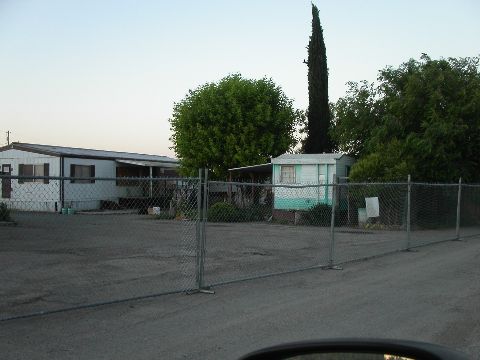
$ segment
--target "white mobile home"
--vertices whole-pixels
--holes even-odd
[[[333,183],[335,178],[348,177],[350,168],[356,161],[351,157],[343,154],[335,153],[330,154],[284,154],[271,160],[273,167],[272,172],[272,183],[278,185],[325,185],[319,186],[300,188],[274,187],[274,209],[283,210],[304,210],[320,203],[332,205],[332,187],[327,185]]]
[[[179,160],[162,156],[65,147],[22,143],[13,143],[0,149],[0,169],[3,174],[26,178],[2,178],[2,192],[0,202],[7,203],[12,209],[43,211],[58,211],[63,207],[69,207],[79,210],[99,209],[102,201],[118,202],[122,198],[152,196],[153,186],[152,181],[142,182],[147,186],[138,186],[139,182],[114,179],[119,177],[140,178],[155,178],[175,175]],[[36,176],[63,177],[76,179],[67,179],[27,178]],[[108,178],[112,180],[98,180],[93,178]]]

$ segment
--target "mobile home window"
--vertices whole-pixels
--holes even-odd
[[[19,164],[19,176],[49,176],[49,164],[45,163],[46,164]],[[20,178],[18,182],[21,184],[22,183],[34,182],[39,183],[49,183],[48,179],[30,179]]]
[[[93,165],[77,165],[71,164],[70,170],[70,176],[76,179],[71,179],[71,183],[95,183],[95,180],[87,179],[95,177],[95,166]]]
[[[283,183],[289,184],[290,183],[295,183],[295,167],[292,165],[282,165],[280,171],[280,182]]]

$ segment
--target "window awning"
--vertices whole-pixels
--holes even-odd
[[[264,164],[254,165],[236,168],[231,168],[227,170],[232,173],[234,172],[237,173],[245,173],[266,174],[271,174],[272,172],[272,165],[271,163],[268,163]]]
[[[132,160],[116,159],[116,162],[120,164],[132,165],[146,167],[151,167],[172,168],[177,168],[179,164],[175,163],[168,162],[152,161],[142,161]]]

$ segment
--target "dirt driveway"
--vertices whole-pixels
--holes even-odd
[[[196,288],[196,224],[192,221],[156,220],[144,215],[125,214],[95,215],[66,215],[22,212],[14,214],[17,227],[0,227],[0,261],[2,268],[0,275],[0,318],[93,303]],[[206,231],[205,285],[211,285],[275,273],[323,265],[328,263],[330,252],[330,229],[310,226],[294,226],[263,223],[208,223]],[[405,231],[363,231],[347,228],[336,228],[334,255],[337,263],[402,249],[406,243]],[[417,232],[412,233],[412,245],[426,243],[455,237],[454,229]]]

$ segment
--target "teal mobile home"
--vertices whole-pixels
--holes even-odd
[[[355,160],[347,155],[335,154],[284,154],[271,160],[273,167],[272,172],[272,183],[275,185],[299,186],[304,185],[316,185],[311,187],[274,187],[274,208],[278,210],[305,210],[319,203],[328,204],[332,204],[332,187],[328,185],[333,183],[334,178],[340,178],[348,176],[350,168],[353,164]]]

